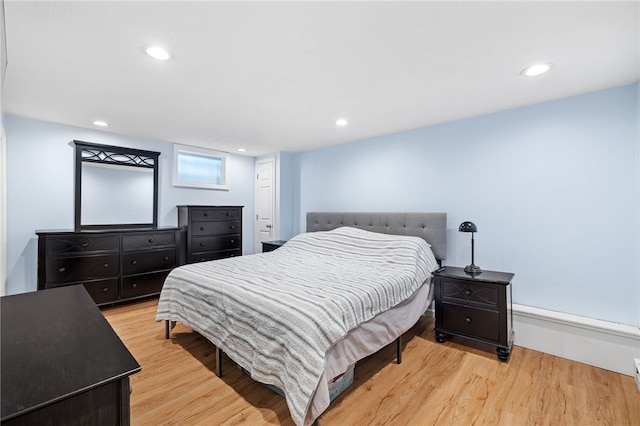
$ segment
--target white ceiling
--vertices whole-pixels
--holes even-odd
[[[110,122],[108,131],[190,145],[205,146],[232,152],[243,146],[251,156],[282,150],[303,150],[333,145],[632,83],[640,78],[639,2],[360,2],[281,2],[57,1],[35,2],[4,0],[8,64],[2,95],[2,108],[6,113],[93,129],[96,118]],[[525,78],[519,74],[524,67],[543,60],[555,64],[551,72],[535,78]],[[174,55],[170,61],[156,61],[143,53],[143,45],[161,44]],[[347,128],[333,125],[338,117],[351,121]]]

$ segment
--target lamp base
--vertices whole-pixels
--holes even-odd
[[[475,274],[480,274],[482,271],[480,267],[473,264],[469,265],[467,265],[464,269],[464,270],[466,273]]]

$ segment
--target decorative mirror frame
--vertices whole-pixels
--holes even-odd
[[[75,150],[75,230],[106,229],[144,228],[157,227],[158,209],[158,160],[160,152],[142,150],[130,148],[98,144],[74,140]],[[81,216],[82,206],[82,162],[88,162],[153,169],[153,219],[151,223],[125,223],[101,225],[83,225]]]

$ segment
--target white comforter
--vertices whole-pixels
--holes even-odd
[[[344,227],[331,231],[300,234],[273,252],[193,264],[174,269],[167,278],[160,297],[156,319],[178,321],[199,332],[250,373],[255,380],[276,386],[284,391],[292,419],[299,425],[303,424],[324,368],[326,351],[354,328],[407,299],[424,283],[438,266],[428,244],[421,238],[379,234],[353,228]]]

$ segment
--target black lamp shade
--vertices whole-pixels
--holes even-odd
[[[462,232],[477,232],[477,227],[474,223],[469,221],[464,221],[466,222],[461,223],[459,227],[459,231]]]

